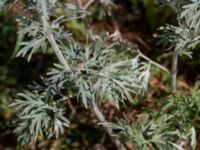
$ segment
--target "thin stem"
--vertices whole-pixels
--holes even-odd
[[[139,55],[144,59],[148,61],[152,64],[167,72],[168,73],[170,73],[168,69],[161,65],[152,60],[146,56],[138,50]]]
[[[89,0],[84,6],[84,10],[85,10],[96,0]]]
[[[83,20],[86,27],[88,31],[89,35],[89,39],[93,41],[94,41],[94,35],[90,24],[87,18],[85,17],[84,16]],[[81,0],[76,0],[76,1],[78,8],[84,10]]]
[[[52,34],[48,34],[48,36],[47,37],[54,51],[54,52],[56,55],[61,64],[63,64],[66,68],[67,70],[71,70],[70,66],[69,65],[63,55],[56,42]]]
[[[112,138],[111,139],[115,144],[117,148],[117,150],[127,150],[127,149],[121,141],[115,137],[114,138],[114,134],[110,128],[103,126],[108,135]],[[94,113],[98,119],[101,123],[107,123],[107,122],[103,114],[98,107],[95,101],[92,101],[92,109]]]
[[[172,68],[171,72],[172,78],[172,93],[175,94],[176,94],[177,90],[177,84],[176,86],[177,80],[177,74],[178,60],[179,52],[178,51],[174,52],[174,54],[172,60]]]
[[[47,35],[47,38],[53,49],[53,50],[61,64],[65,65],[63,66],[66,67],[67,70],[71,71],[71,69],[68,63],[64,57],[59,47],[56,42],[54,37],[52,33],[51,33]],[[44,28],[48,27],[49,25],[49,24],[46,17],[45,18],[44,14],[40,17],[42,18],[40,18]],[[45,5],[42,6],[44,11],[46,9],[46,5]]]

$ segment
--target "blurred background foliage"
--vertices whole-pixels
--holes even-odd
[[[173,5],[164,5],[158,0],[114,0],[112,5],[102,5],[99,1],[95,2],[87,9],[88,11],[89,19],[96,34],[105,34],[106,32],[113,33],[117,29],[119,29],[122,35],[143,51],[150,58],[170,68],[171,62],[172,52],[166,50],[162,46],[157,45],[159,32],[157,28],[167,23],[176,24],[176,7]],[[40,75],[45,75],[45,73],[55,60],[52,53],[50,52],[46,55],[38,53],[35,55],[29,64],[25,59],[19,58],[15,58],[14,56],[19,47],[17,43],[23,38],[16,34],[18,27],[15,21],[16,17],[21,13],[18,8],[20,4],[19,3],[0,12],[0,150],[24,149],[17,144],[16,139],[12,132],[13,128],[12,122],[15,118],[15,113],[9,106],[19,91],[30,84],[34,81],[40,81]],[[77,105],[76,101],[73,101],[71,105],[70,119],[72,124],[68,130],[57,140],[43,140],[42,136],[36,144],[25,146],[25,149],[40,149],[43,150],[49,149],[53,150],[68,149],[85,149],[89,150],[96,149],[102,150],[107,149],[115,149],[109,138],[102,130],[99,126],[94,126],[97,121],[89,112],[86,112],[83,106]],[[171,89],[169,76],[163,73],[157,68],[153,67],[151,80],[150,80],[148,93],[142,98],[138,97],[130,106],[122,109],[123,114],[131,121],[134,117],[133,116],[142,110],[152,99],[152,97],[156,98],[161,96],[166,98],[169,94]],[[178,86],[179,92],[190,93],[190,88],[196,80],[200,79],[198,66],[200,65],[199,59],[198,48],[193,55],[194,59],[192,60],[186,57],[181,58],[179,66],[179,79]],[[79,19],[65,24],[65,28],[72,32],[73,32],[75,38],[81,42],[88,41],[85,38],[87,34],[85,26]],[[112,104],[104,103],[104,112],[108,121],[113,121],[120,113]],[[74,3],[74,0],[64,0],[67,2]],[[61,9],[56,13],[63,13]],[[84,5],[88,0],[83,0]],[[76,125],[72,123],[76,121]]]

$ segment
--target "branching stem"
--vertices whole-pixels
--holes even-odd
[[[83,20],[86,27],[88,31],[89,37],[90,40],[94,41],[94,36],[93,32],[91,28],[91,26],[86,16],[85,18],[84,16]],[[81,0],[76,0],[76,1],[78,8],[84,10]]]
[[[66,67],[67,70],[71,71],[71,69],[68,63],[64,57],[58,45],[57,44],[55,39],[52,33],[49,33],[47,36],[47,38],[53,49],[53,50],[61,64],[65,65],[63,66]],[[44,15],[40,18],[44,28],[46,28],[49,24],[46,17]],[[46,5],[42,6],[45,7],[42,9],[46,9]]]
[[[167,72],[168,73],[170,73],[168,69],[161,65],[152,60],[146,56],[138,50],[138,54],[144,59],[148,61],[152,64]]]
[[[179,51],[178,51],[174,52],[174,54],[172,60],[172,68],[171,72],[172,78],[172,93],[175,94],[176,94],[177,90],[177,84],[176,86],[177,82],[177,71],[178,63]]]
[[[127,150],[127,149],[124,145],[120,140],[116,138],[114,134],[110,128],[104,126],[105,129],[107,133],[111,138],[111,139],[115,144],[117,148],[117,150]],[[101,123],[107,123],[107,122],[103,114],[98,107],[95,101],[92,101],[92,109],[95,115]]]
[[[85,4],[84,9],[85,10],[96,0],[90,0]]]
[[[69,65],[65,59],[63,55],[56,42],[52,34],[49,34],[47,37],[54,51],[54,52],[56,55],[61,64],[63,64],[66,68],[67,70],[71,70],[71,69]]]

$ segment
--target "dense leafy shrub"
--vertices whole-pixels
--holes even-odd
[[[122,139],[137,146],[135,148],[144,150],[149,149],[182,149],[187,146],[195,150],[196,142],[196,136],[195,125],[199,112],[200,107],[199,98],[199,82],[195,87],[191,95],[176,95],[176,82],[178,58],[183,55],[192,56],[192,49],[198,46],[200,38],[199,30],[200,22],[199,8],[200,4],[200,0],[194,0],[183,3],[173,1],[173,5],[179,7],[178,26],[168,25],[160,28],[163,32],[159,44],[163,44],[166,49],[174,49],[174,55],[172,61],[172,78],[173,96],[165,100],[161,99],[164,103],[157,103],[162,106],[160,112],[157,111],[156,104],[154,110],[150,112],[138,114],[135,118],[134,122],[130,125],[127,119],[120,119],[115,123],[108,123],[103,114],[97,106],[99,101],[109,101],[119,109],[121,105],[133,100],[133,96],[142,95],[147,91],[148,82],[150,75],[150,69],[152,64],[169,73],[167,69],[153,61],[143,54],[136,48],[132,48],[126,45],[127,41],[123,40],[119,32],[115,32],[115,40],[120,42],[113,42],[107,35],[100,36],[94,36],[86,17],[88,14],[82,6],[81,1],[77,0],[77,6],[55,0],[22,0],[22,13],[17,20],[20,27],[18,34],[23,35],[27,40],[20,43],[21,48],[17,54],[17,57],[26,57],[29,62],[34,54],[38,51],[45,53],[51,49],[54,53],[58,60],[41,80],[41,83],[34,83],[17,96],[19,96],[11,106],[16,109],[18,118],[15,122],[17,126],[14,132],[18,135],[18,141],[24,144],[36,141],[39,135],[43,136],[47,138],[57,137],[64,132],[65,128],[70,126],[70,121],[66,116],[67,108],[63,103],[74,98],[83,103],[86,109],[90,107],[115,144],[120,149],[127,149],[121,141]],[[63,24],[78,19],[83,19],[88,30],[88,40],[85,44],[77,42],[71,32],[65,30]],[[97,5],[102,5],[109,8],[114,4],[110,1],[99,1]],[[16,1],[4,0],[0,2],[1,9],[7,5],[18,2]],[[111,16],[112,14],[104,9],[101,13],[100,18],[107,13]],[[58,9],[62,11],[64,15],[58,14]]]

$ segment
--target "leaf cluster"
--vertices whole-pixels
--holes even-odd
[[[200,89],[200,85],[198,81],[192,91],[192,94],[188,95],[187,94],[183,95],[174,96],[166,100],[160,100],[155,103],[161,104],[161,110],[162,111],[158,112],[154,110],[149,114],[144,113],[139,115],[130,126],[129,121],[122,119],[118,120],[117,123],[102,124],[110,128],[114,131],[116,131],[119,137],[126,140],[127,142],[135,144],[137,147],[137,149],[146,150],[147,148],[163,150],[174,149],[183,149],[183,147],[179,146],[180,141],[186,141],[190,145],[193,150],[196,146],[196,138],[195,123],[198,117],[200,109],[200,103],[199,99]]]
[[[112,123],[104,124],[104,126],[111,128],[114,132],[118,133],[118,136],[128,142],[136,145],[136,149],[141,150],[151,149],[168,150],[176,150],[178,146],[172,142],[171,141],[172,139],[177,137],[178,133],[175,129],[171,128],[171,126],[170,117],[166,115],[160,115],[160,116],[153,114],[154,115],[144,114],[142,115],[141,115],[130,125],[127,120],[122,119],[118,120],[116,124]]]
[[[63,132],[65,127],[69,126],[69,122],[65,116],[65,109],[62,102],[72,95],[65,93],[69,91],[82,102],[86,108],[87,108],[91,101],[104,100],[108,100],[114,104],[119,108],[119,104],[123,103],[127,100],[131,101],[133,96],[142,93],[147,89],[148,81],[150,74],[150,62],[143,62],[141,57],[137,52],[123,47],[118,43],[109,43],[106,39],[100,38],[96,41],[85,46],[80,45],[73,40],[70,33],[66,32],[62,26],[62,23],[80,17],[85,13],[74,6],[70,4],[61,3],[56,0],[43,0],[39,1],[33,0],[24,1],[24,8],[26,11],[30,11],[30,15],[18,19],[18,23],[23,27],[18,33],[25,35],[29,38],[29,41],[21,42],[22,49],[18,52],[17,56],[28,56],[28,60],[30,60],[33,53],[43,48],[43,53],[49,46],[48,41],[49,43],[48,35],[51,34],[55,39],[55,41],[62,52],[65,60],[69,65],[70,69],[58,64],[54,65],[54,68],[49,71],[44,79],[42,84],[34,84],[27,90],[19,94],[20,99],[18,99],[11,105],[19,112],[17,124],[18,126],[15,131],[18,136],[18,140],[24,143],[32,141],[35,142],[39,134],[48,137],[57,136]],[[67,11],[68,11],[67,16],[56,16],[55,9],[62,8]]]
[[[38,136],[41,135],[46,136],[44,137],[50,138],[54,136],[58,137],[60,134],[64,132],[64,128],[69,126],[69,122],[67,118],[65,116],[65,109],[60,103],[53,100],[52,94],[47,95],[48,91],[43,91],[42,93],[38,93],[37,91],[32,92],[28,91],[24,91],[24,92],[18,95],[22,98],[20,99],[16,99],[14,103],[10,106],[15,107],[15,109],[19,111],[18,118],[19,119],[15,122],[19,125],[18,126],[14,131],[18,136],[18,141],[24,144],[28,142],[35,142]]]
[[[23,92],[19,94],[19,97],[11,106],[17,110],[18,119],[16,122],[17,127],[14,132],[18,135],[18,140],[23,143],[31,142],[35,142],[40,135],[50,138],[54,136],[57,137],[64,132],[64,127],[68,127],[69,123],[65,113],[66,109],[63,102],[67,100],[72,96],[76,97],[80,101],[84,104],[86,109],[91,102],[107,100],[119,108],[121,103],[125,103],[125,101],[132,101],[135,95],[143,94],[147,89],[151,64],[160,66],[143,55],[138,51],[121,46],[120,43],[111,43],[105,38],[99,37],[96,41],[82,45],[74,41],[70,33],[64,30],[63,23],[83,17],[86,13],[75,6],[70,4],[62,3],[56,0],[24,0],[23,8],[26,13],[22,17],[17,20],[21,28],[18,33],[26,36],[27,41],[24,41],[19,45],[23,48],[18,52],[17,56],[28,57],[29,61],[34,53],[41,50],[45,52],[50,45],[48,36],[51,34],[55,39],[55,41],[69,67],[67,68],[61,64],[55,64],[53,68],[49,71],[43,79],[43,83],[32,85]],[[120,133],[124,138],[137,143],[140,149],[144,149],[148,147],[157,148],[169,148],[173,147],[173,143],[168,142],[172,138],[168,135],[178,136],[174,128],[169,129],[172,120],[170,115],[159,116],[155,119],[151,116],[146,117],[145,121],[138,120],[132,127],[122,120],[116,128],[120,127]],[[62,10],[67,14],[60,16],[57,12],[58,8]]]
[[[141,94],[147,88],[149,75],[150,64],[146,63],[142,63],[140,59],[141,59],[137,53],[133,53],[131,57],[128,50],[124,48],[120,50],[120,46],[116,43],[116,44],[107,45],[105,40],[101,39],[94,43],[90,44],[85,47],[80,47],[80,45],[73,43],[70,44],[66,51],[65,56],[69,63],[72,70],[71,74],[68,79],[68,82],[75,87],[78,87],[73,89],[78,89],[78,98],[81,99],[86,108],[88,103],[89,102],[97,100],[108,100],[114,104],[118,107],[120,102],[124,103],[125,100],[132,100],[133,95]],[[54,73],[52,77],[53,80],[58,77],[62,77],[58,74],[64,72],[59,69],[54,68]],[[65,69],[66,73],[68,71]]]
[[[86,109],[91,102],[91,101],[102,100],[108,100],[114,104],[119,108],[119,102],[123,103],[127,100],[132,100],[133,95],[141,94],[147,87],[149,75],[150,64],[141,62],[139,55],[136,53],[132,53],[132,56],[126,53],[131,53],[126,49],[122,48],[117,44],[107,45],[104,40],[99,40],[94,43],[87,45],[89,46],[84,47],[74,42],[67,46],[65,46],[65,51],[64,55],[67,61],[69,59],[69,64],[72,70],[68,70],[62,65],[55,64],[53,69],[52,69],[47,73],[47,77],[43,80],[44,84],[33,84],[30,90],[20,94],[21,99],[15,101],[12,105],[17,110],[20,112],[18,116],[19,118],[15,132],[19,136],[18,140],[24,143],[29,142],[29,140],[35,141],[39,134],[47,136],[49,138],[56,134],[57,138],[59,134],[63,133],[63,127],[67,127],[69,123],[64,114],[64,108],[62,107],[62,100],[66,100],[66,96],[60,91],[72,91],[73,95],[78,97],[78,99],[82,101]],[[59,96],[61,100],[56,100],[54,96]]]
[[[158,44],[162,44],[169,49],[174,49],[174,50],[179,52],[180,55],[184,54],[189,56],[191,57],[192,52],[190,51],[198,46],[200,42],[200,32],[199,28],[200,24],[200,10],[199,12],[200,1],[198,0],[193,0],[190,2],[185,3],[181,5],[180,6],[180,12],[177,19],[178,21],[178,26],[170,25],[166,25],[165,27],[161,27],[160,29],[162,32],[161,39]]]
[[[23,57],[28,56],[28,60],[29,62],[33,54],[34,53],[42,49],[44,53],[45,52],[48,46],[48,41],[47,36],[52,33],[55,37],[57,42],[61,43],[64,38],[66,43],[66,39],[70,40],[71,38],[71,34],[65,31],[63,26],[61,24],[64,22],[83,17],[85,14],[85,12],[79,9],[75,6],[71,4],[62,3],[56,0],[44,0],[38,1],[30,0],[28,1],[24,1],[24,8],[23,6],[24,11],[29,11],[29,13],[25,13],[28,15],[23,15],[22,17],[17,19],[18,22],[21,27],[21,28],[18,33],[18,34],[22,34],[26,36],[29,40],[30,41],[25,41],[20,43],[20,46],[23,48],[17,53],[17,57],[21,56]],[[59,14],[55,11],[59,9],[63,10],[66,14],[66,16],[64,15],[59,16]],[[51,18],[56,18],[54,19]]]

